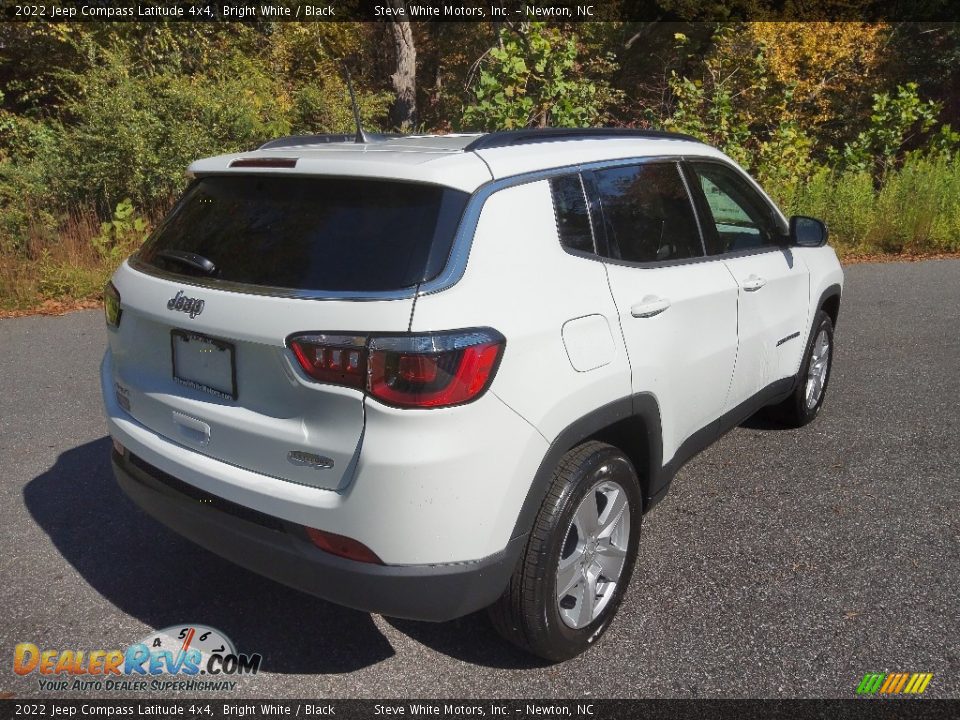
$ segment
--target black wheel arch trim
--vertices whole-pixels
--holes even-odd
[[[638,428],[643,428],[645,437],[636,439],[638,448],[620,448],[634,458],[643,458],[643,462],[633,462],[641,483],[645,514],[665,497],[675,474],[683,465],[726,433],[765,406],[782,401],[792,393],[799,379],[799,375],[776,381],[687,438],[664,466],[662,459],[663,452],[660,408],[656,398],[651,393],[640,393],[618,399],[592,411],[569,425],[556,436],[542,460],[521,507],[511,538],[515,539],[528,534],[549,488],[553,473],[561,457],[572,448],[589,439],[604,439],[604,432],[633,420]],[[842,287],[833,283],[822,292],[816,306],[819,312],[831,297],[841,298]]]
[[[559,433],[550,445],[534,477],[521,508],[513,531],[512,538],[528,534],[549,488],[554,471],[562,456],[574,447],[589,439],[602,438],[604,432],[625,422],[634,421],[641,423],[645,430],[646,439],[645,466],[635,468],[640,478],[646,510],[647,496],[654,494],[651,490],[658,484],[663,471],[662,462],[662,436],[659,406],[655,398],[649,393],[641,393],[618,399],[596,409],[575,421]]]
[[[837,297],[837,315],[831,318],[836,329],[839,312],[840,300],[842,296],[842,289],[840,285],[836,283],[827,287],[821,294],[816,306],[818,312],[824,308],[827,301],[834,297]]]
[[[842,295],[842,287],[838,284],[832,284],[825,289],[821,294],[816,306],[816,310],[811,320],[809,331],[801,360],[801,365],[811,344],[817,328],[817,313],[824,310],[826,303],[833,298],[837,298],[837,303],[835,313],[830,317],[835,331],[837,323],[839,315],[840,302]],[[800,367],[797,374],[793,379],[794,383],[791,389],[791,393],[797,387],[802,380],[804,368]]]
[[[764,407],[784,400],[794,390],[797,377],[788,377],[774,382],[688,437],[665,465],[662,460],[662,434],[659,404],[652,394],[642,393],[625,397],[598,408],[571,424],[557,435],[544,456],[531,484],[518,516],[511,539],[516,539],[529,533],[548,490],[554,471],[562,456],[571,449],[589,439],[606,439],[605,433],[627,421],[634,421],[645,430],[645,437],[636,437],[638,447],[645,441],[646,447],[632,448],[619,446],[628,456],[645,458],[640,468],[634,463],[640,480],[645,514],[666,496],[673,478],[683,465],[732,429]]]

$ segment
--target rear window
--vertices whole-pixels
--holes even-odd
[[[335,291],[388,291],[412,287],[435,276],[442,270],[469,195],[463,192],[431,185],[366,179],[238,175],[203,177],[190,186],[178,204],[143,246],[137,260],[160,270],[184,276],[253,285],[300,290]]]

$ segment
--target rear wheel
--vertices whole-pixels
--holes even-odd
[[[629,583],[638,546],[642,504],[638,478],[630,461],[618,448],[592,440],[568,452],[559,463],[546,498],[538,514],[528,543],[503,597],[489,610],[493,623],[504,637],[526,650],[551,661],[563,661],[584,651],[605,631],[618,606]]]
[[[800,427],[812,421],[818,414],[824,401],[831,371],[833,354],[833,325],[829,316],[821,310],[815,320],[814,328],[809,345],[805,353],[796,389],[785,401],[776,407],[776,416],[790,427]]]

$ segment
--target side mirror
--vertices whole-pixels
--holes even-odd
[[[790,220],[790,241],[791,245],[803,247],[820,247],[826,244],[828,237],[828,231],[826,226],[822,221],[815,218],[804,216],[792,216]]]

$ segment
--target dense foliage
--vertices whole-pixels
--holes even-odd
[[[485,130],[534,126],[590,126],[662,127],[687,132],[718,145],[757,176],[787,210],[826,218],[841,252],[960,251],[960,104],[960,30],[952,24],[768,23],[414,24],[416,70],[416,122],[421,131]],[[399,62],[388,24],[310,23],[198,24],[0,24],[0,305],[29,305],[41,297],[90,295],[121,255],[136,245],[186,182],[185,167],[196,157],[244,149],[281,134],[350,130],[352,124],[341,60],[352,75],[367,128],[389,130]]]

